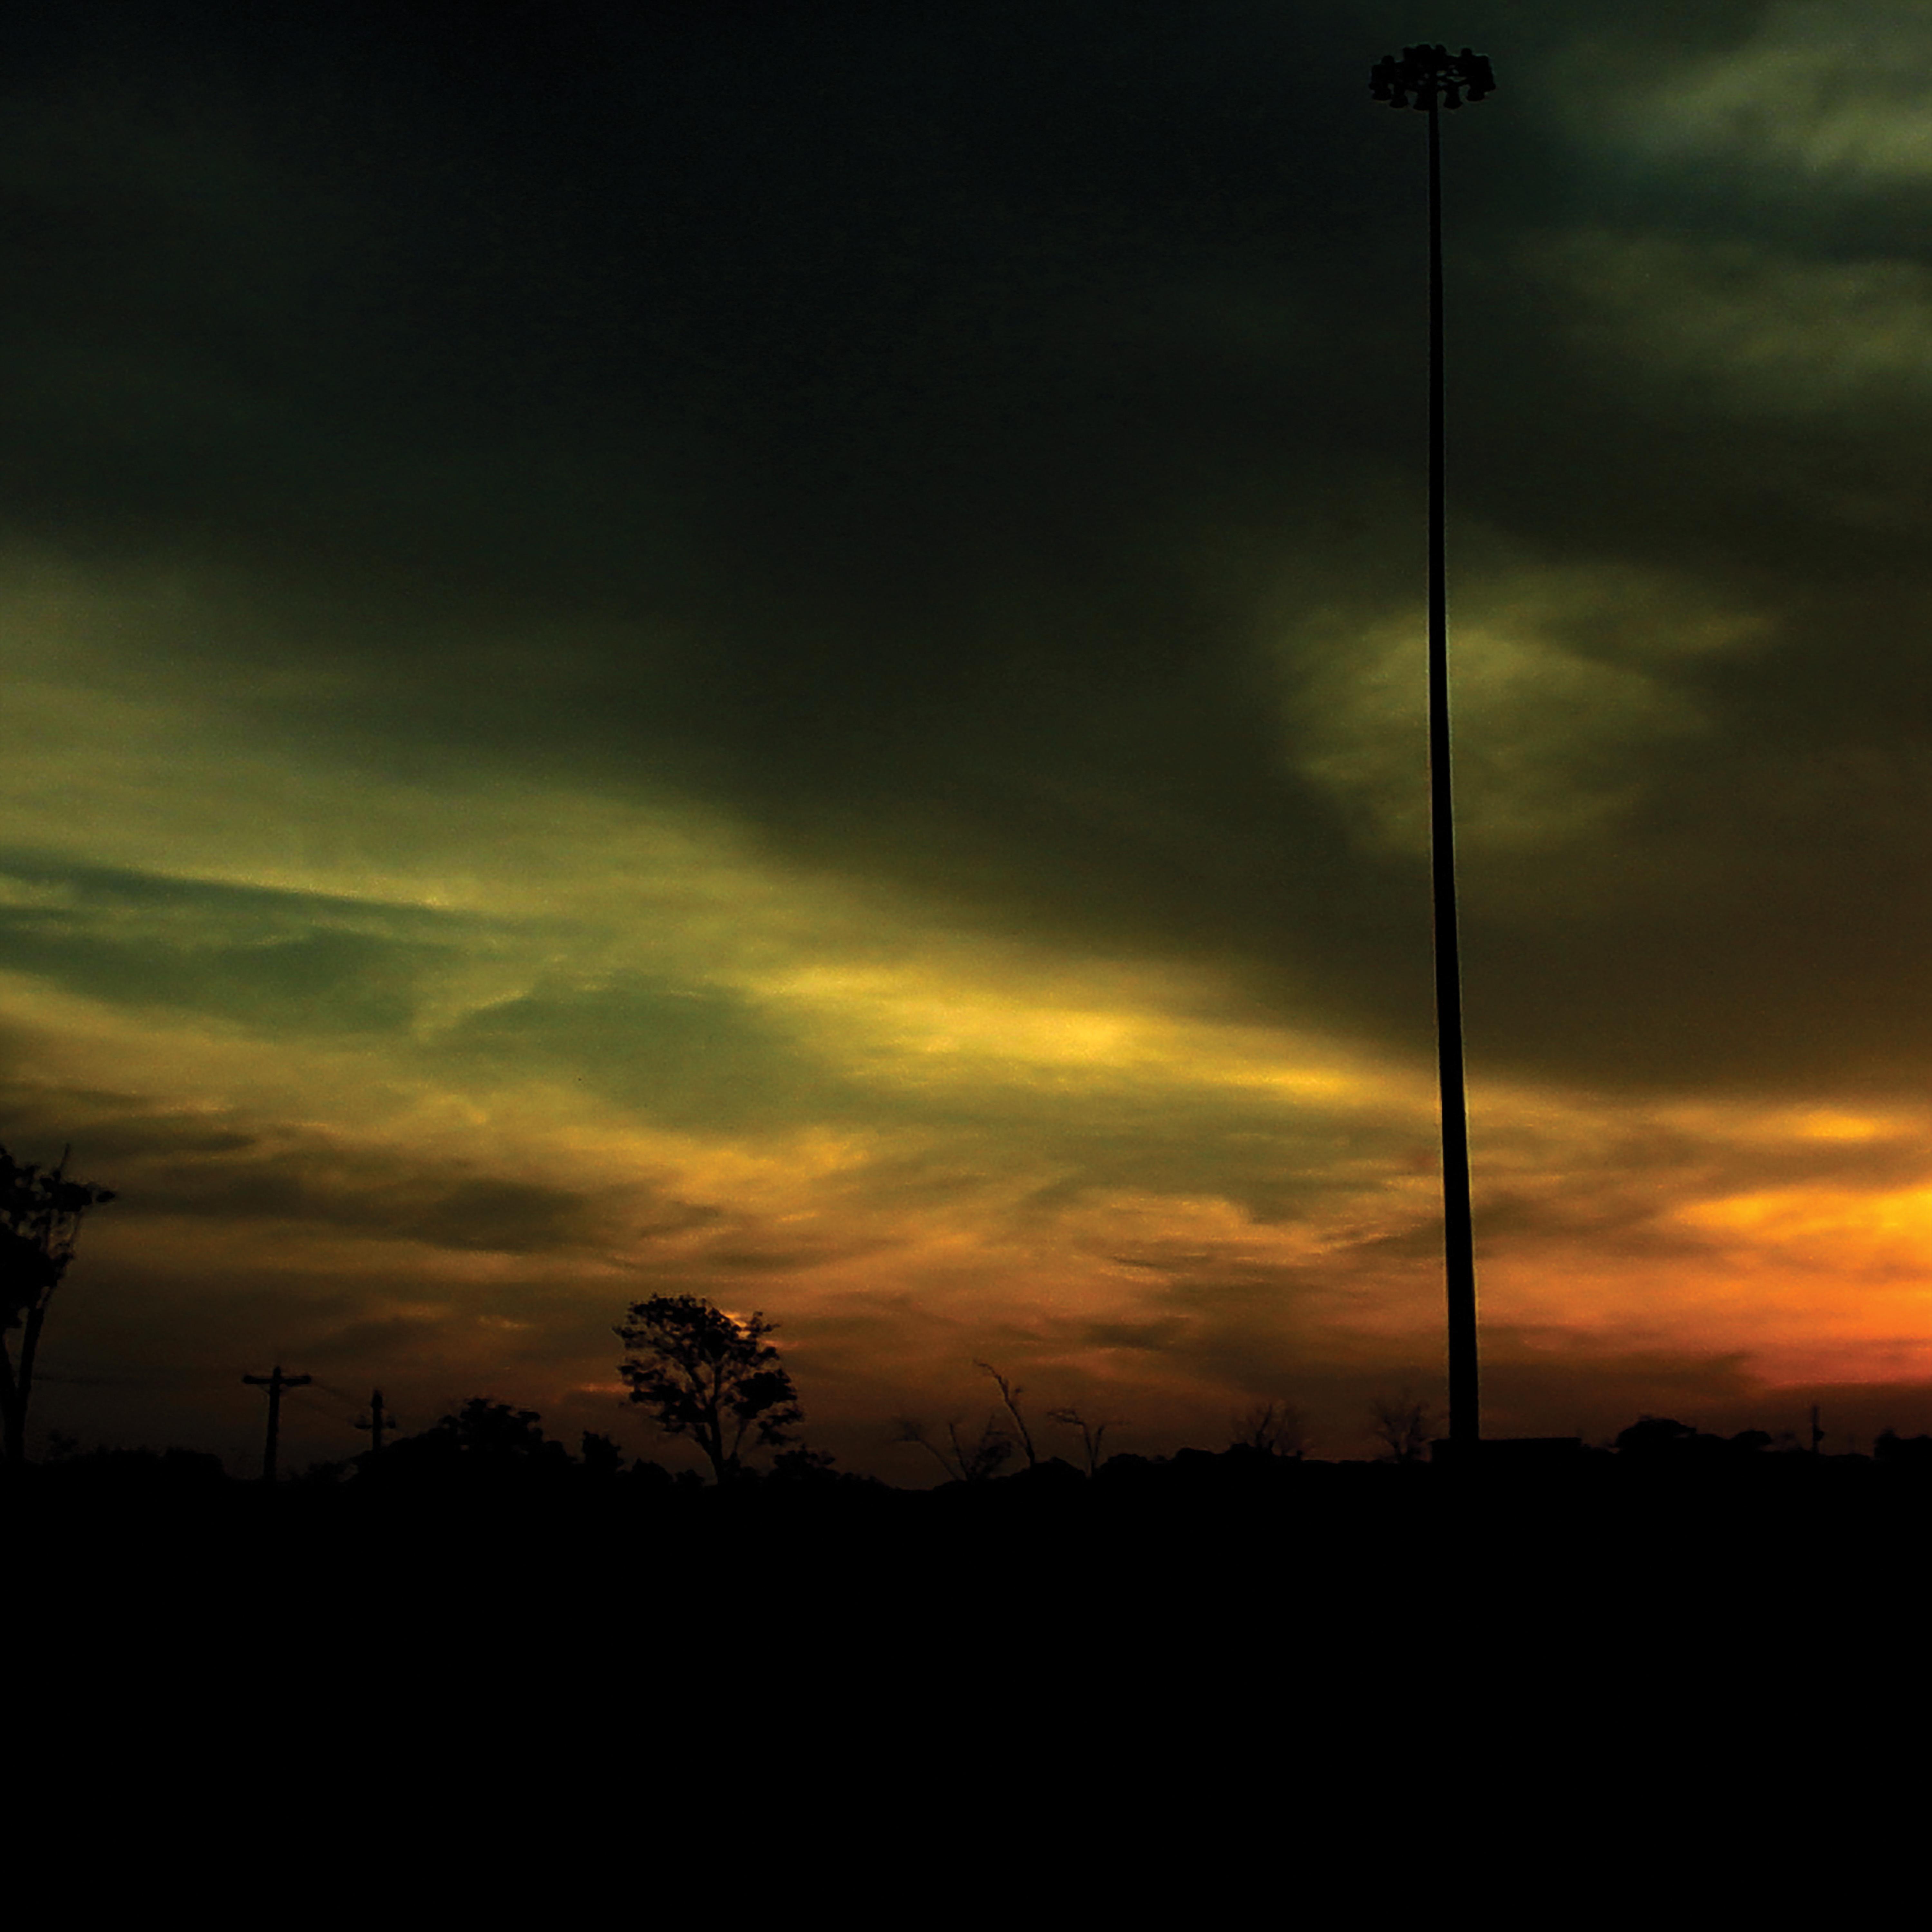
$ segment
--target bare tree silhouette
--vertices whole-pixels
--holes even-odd
[[[1231,1418],[1232,1442],[1273,1456],[1299,1460],[1306,1456],[1310,1442],[1306,1418],[1300,1409],[1286,1402],[1268,1400],[1255,1402]]]
[[[1024,1454],[1029,1468],[1037,1466],[1037,1457],[1034,1445],[1018,1400],[1024,1392],[1023,1387],[1012,1383],[998,1370],[983,1360],[976,1360],[975,1366],[988,1376],[998,1388],[1002,1403],[1011,1418],[1017,1438]]]
[[[1078,1410],[1070,1406],[1055,1408],[1048,1412],[1048,1418],[1058,1424],[1077,1430],[1082,1436],[1088,1475],[1096,1473],[1101,1461],[1103,1438],[1108,1428],[1126,1426],[1125,1418],[1108,1418],[1090,1424]]]
[[[1421,1461],[1426,1454],[1436,1426],[1432,1412],[1425,1402],[1405,1389],[1393,1396],[1377,1398],[1369,1404],[1373,1432],[1388,1449],[1390,1460],[1406,1466]]]
[[[1015,1444],[1000,1424],[996,1414],[989,1414],[976,1442],[962,1441],[958,1418],[947,1421],[946,1447],[934,1442],[926,1424],[915,1418],[898,1418],[893,1442],[920,1446],[935,1458],[950,1479],[966,1482],[982,1481],[992,1477],[1011,1456]]]

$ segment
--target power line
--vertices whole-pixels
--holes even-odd
[[[311,1378],[312,1393],[298,1397],[298,1400],[319,1409],[334,1419],[340,1419],[338,1411],[322,1408],[314,1400],[316,1395],[325,1396],[331,1402],[344,1406],[352,1414],[360,1414],[363,1406],[356,1397]]]

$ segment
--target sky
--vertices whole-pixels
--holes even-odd
[[[1645,1412],[1717,1428],[1802,1428],[1815,1400],[1836,1448],[1932,1426],[1931,677],[1932,4],[1469,1],[1454,18],[1343,0],[676,0],[622,4],[65,4],[0,24],[0,1142],[110,1187],[50,1316],[31,1435],[256,1454],[267,1369],[311,1373],[285,1416],[294,1461],[355,1454],[356,1407],[376,1385],[409,1430],[482,1394],[680,1464],[622,1396],[613,1328],[634,1300],[687,1292],[776,1320],[814,1444],[894,1480],[927,1480],[895,1421],[983,1418],[986,1362],[1142,1454],[1227,1441],[1230,1417],[1270,1399],[1302,1408],[1318,1454],[1367,1455],[1376,1397],[1442,1399],[1444,1330],[1426,818],[1424,118],[1370,103],[1372,62],[1418,39],[1489,54],[1498,92],[1446,122],[1452,674],[1486,1430],[1605,1437]]]

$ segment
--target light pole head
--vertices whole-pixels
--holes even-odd
[[[1412,106],[1417,110],[1433,112],[1439,106],[1454,110],[1467,100],[1473,104],[1483,99],[1496,87],[1490,60],[1466,47],[1454,56],[1440,44],[1406,47],[1400,57],[1388,55],[1376,63],[1371,73],[1371,97],[1397,110]]]

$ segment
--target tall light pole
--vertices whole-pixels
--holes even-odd
[[[1442,1145],[1450,1444],[1454,1452],[1471,1455],[1480,1440],[1477,1316],[1454,850],[1448,668],[1444,385],[1444,316],[1441,208],[1440,110],[1480,100],[1496,87],[1489,60],[1466,48],[1454,56],[1438,45],[1406,47],[1400,56],[1386,56],[1371,70],[1371,96],[1398,110],[1409,106],[1426,114],[1428,133],[1430,475],[1428,629],[1429,752],[1434,951]]]

